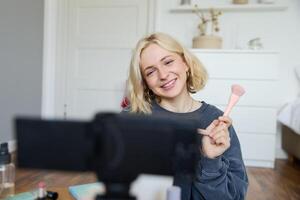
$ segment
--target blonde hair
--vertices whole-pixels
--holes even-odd
[[[127,83],[127,92],[130,103],[130,112],[139,113],[143,113],[147,114],[151,113],[151,101],[156,98],[148,87],[143,79],[140,66],[140,57],[144,49],[146,49],[150,44],[154,44],[158,45],[166,50],[171,52],[176,53],[181,56],[188,67],[187,88],[190,93],[194,93],[200,90],[205,86],[208,76],[206,71],[204,67],[197,57],[190,52],[185,48],[177,41],[169,35],[162,33],[154,33],[139,40],[133,52],[130,65],[129,76]],[[150,91],[152,94],[148,95]]]

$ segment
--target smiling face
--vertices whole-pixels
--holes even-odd
[[[181,56],[175,53],[167,51],[156,44],[152,44],[144,49],[140,57],[140,66],[143,77],[148,87],[155,95],[160,97],[162,100],[167,99],[173,99],[181,95],[188,94],[186,82],[187,76],[188,67],[183,60]]]

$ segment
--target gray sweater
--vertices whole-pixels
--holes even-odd
[[[174,178],[174,185],[180,186],[182,191],[181,198],[183,200],[236,200],[245,199],[248,185],[248,180],[245,167],[242,158],[239,140],[232,125],[229,129],[231,141],[231,145],[229,149],[225,151],[222,155],[214,159],[210,159],[200,155],[195,177],[191,177],[190,175],[180,174],[176,174]],[[215,119],[216,119],[224,113],[217,108],[202,101],[202,106],[198,109],[192,112],[186,113],[176,113],[168,111],[161,107],[157,103],[153,103],[152,108],[152,115],[161,115],[178,118],[178,117],[182,117],[186,119],[196,120],[199,125],[199,128],[204,129]]]

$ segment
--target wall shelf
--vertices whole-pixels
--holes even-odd
[[[250,4],[241,5],[229,4],[225,4],[205,5],[200,5],[198,4],[199,9],[205,11],[206,11],[212,8],[217,9],[223,11],[282,11],[287,9],[288,7],[287,5],[283,4],[264,4],[252,3]],[[174,12],[192,12],[194,9],[195,8],[191,5],[185,5],[183,6],[178,6],[174,7],[169,11]]]
[[[227,54],[279,54],[279,51],[275,50],[263,49],[259,50],[243,49],[209,49],[193,48],[188,49],[195,54],[200,53],[208,53],[215,54],[213,53],[220,54],[218,53]]]

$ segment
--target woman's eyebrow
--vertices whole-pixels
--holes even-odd
[[[167,58],[172,56],[173,55],[168,55],[164,57],[159,61],[163,61]]]
[[[148,70],[153,68],[155,66],[150,65],[152,66],[148,66],[143,70],[144,72]]]

